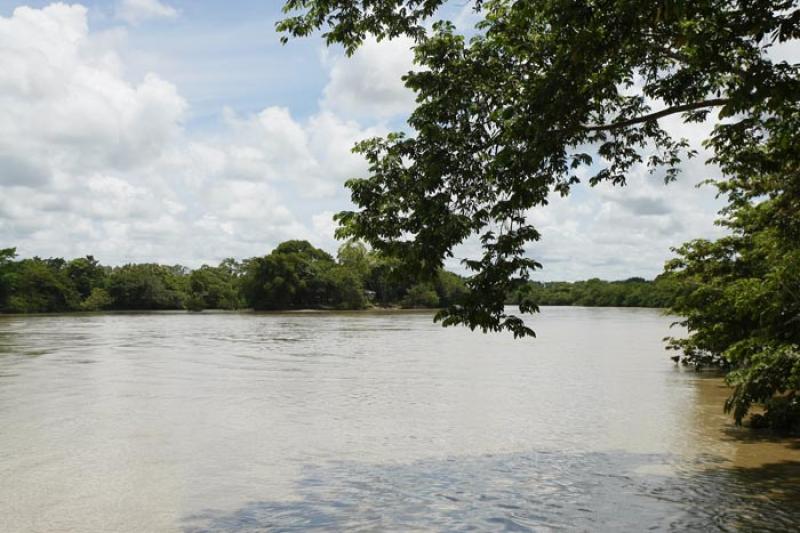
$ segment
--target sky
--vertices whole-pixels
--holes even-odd
[[[281,1],[117,0],[77,4],[0,1],[0,248],[16,246],[20,256],[75,257],[91,254],[105,264],[152,261],[193,267],[231,257],[242,258],[265,254],[282,241],[298,237],[335,254],[333,213],[351,207],[344,180],[367,175],[365,162],[349,150],[356,141],[402,128],[415,100],[399,78],[414,67],[408,39],[367,44],[350,59],[337,48],[328,49],[318,36],[281,44],[273,26],[281,17]],[[686,125],[675,116],[666,121],[669,131],[689,139],[701,154],[686,164],[678,182],[665,186],[661,177],[636,168],[625,188],[578,186],[568,198],[554,197],[549,205],[528,213],[544,236],[528,250],[543,266],[539,280],[614,279],[657,276],[673,247],[693,238],[714,238],[722,233],[713,223],[721,204],[712,188],[695,186],[718,173],[703,162],[708,155],[700,145],[708,126]],[[466,28],[472,22],[467,5],[460,1],[447,13]],[[479,247],[468,241],[447,265],[459,272],[459,258],[475,255]]]

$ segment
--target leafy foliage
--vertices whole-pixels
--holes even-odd
[[[477,234],[484,255],[464,262],[473,271],[464,300],[439,315],[445,324],[463,324],[488,330],[510,329],[516,336],[534,334],[517,317],[506,314],[501,301],[511,293],[522,312],[536,311],[536,302],[552,301],[623,303],[633,287],[609,286],[593,279],[580,286],[546,286],[527,283],[539,264],[526,256],[526,244],[541,237],[526,217],[530,209],[546,205],[549,194],[566,194],[579,179],[624,185],[628,171],[642,163],[669,181],[676,178],[680,160],[694,155],[684,140],[671,137],[658,123],[665,116],[680,114],[685,122],[702,122],[716,108],[720,121],[705,142],[725,177],[716,184],[729,201],[720,221],[731,233],[716,242],[697,240],[675,249],[679,257],[667,265],[674,300],[672,311],[683,316],[691,336],[670,342],[686,364],[723,366],[735,391],[726,406],[739,424],[757,403],[767,408],[754,421],[769,426],[800,429],[800,143],[800,65],[772,59],[770,47],[800,38],[800,10],[795,0],[728,1],[488,0],[474,5],[483,18],[469,41],[450,22],[438,21],[427,32],[422,27],[446,0],[289,0],[284,4],[289,17],[277,25],[287,38],[323,29],[328,43],[342,44],[350,54],[371,34],[381,39],[402,34],[414,36],[417,70],[405,76],[406,85],[417,93],[417,108],[409,117],[410,137],[399,133],[362,142],[355,148],[369,161],[369,176],[347,182],[359,211],[339,213],[340,236],[362,238],[382,254],[397,261],[396,268],[434,274],[458,244]]]
[[[325,302],[327,306],[343,309],[361,309],[365,307],[367,302],[362,279],[357,272],[348,269],[342,266],[337,265],[325,270],[322,275]]]
[[[5,249],[0,249],[0,310],[6,308],[8,299],[11,295],[13,290],[13,260],[16,256],[16,248],[7,248]]]
[[[99,287],[95,287],[80,305],[80,309],[86,311],[101,311],[110,308],[114,304],[114,300],[108,292],[104,289]]]
[[[596,278],[585,281],[571,282],[531,282],[525,291],[517,291],[508,299],[509,303],[515,303],[522,298],[528,298],[538,305],[578,306],[597,307],[639,307],[662,308],[671,306],[682,288],[670,275],[661,275],[651,282],[642,278],[632,278],[622,281],[604,281]]]
[[[287,0],[283,10],[288,13],[300,11],[300,15],[290,17],[278,23],[278,30],[296,37],[309,35],[322,26],[326,26],[331,29],[324,35],[328,44],[342,43],[351,55],[370,33],[381,39],[396,37],[403,34],[423,36],[425,32],[422,24],[424,20],[433,15],[445,0]],[[289,38],[285,36],[281,39],[285,43]]]
[[[182,281],[179,276],[181,272],[169,267],[155,264],[130,264],[113,270],[107,279],[107,290],[113,300],[113,309],[138,310],[162,310],[182,308]]]
[[[332,257],[325,252],[314,247],[306,241],[287,241],[279,246],[267,256],[250,260],[245,268],[243,283],[243,294],[249,305],[255,309],[267,310],[309,308],[319,307],[327,303],[326,285],[322,277],[323,273],[335,265]]]
[[[64,261],[59,259],[52,259],[44,260],[37,258],[23,260],[15,264],[9,276],[11,283],[11,293],[6,302],[6,308],[12,312],[26,313],[31,312],[54,312],[67,311],[75,308],[79,301],[79,296],[67,275]]]
[[[191,310],[199,311],[205,309],[224,309],[231,310],[239,308],[243,305],[238,291],[236,270],[238,266],[232,259],[217,267],[204,265],[189,274],[189,293],[185,301],[186,307]]]
[[[194,271],[178,265],[132,264],[112,268],[102,265],[91,256],[68,261],[58,258],[44,260],[37,258],[15,261],[16,251],[12,248],[0,250],[0,312],[28,313],[40,312],[123,310],[225,309],[230,310],[246,307],[261,310],[282,310],[308,308],[335,309],[361,309],[370,305],[422,307],[436,307],[458,302],[465,292],[463,280],[456,274],[440,271],[433,282],[425,285],[432,295],[421,300],[415,297],[412,290],[420,280],[402,276],[393,260],[387,259],[358,242],[347,242],[340,248],[337,261],[329,254],[305,241],[293,240],[280,244],[268,255],[239,261],[229,258],[214,266],[204,265]]]
[[[432,284],[428,283],[421,283],[412,286],[408,291],[402,302],[402,306],[409,308],[420,308],[437,307],[439,304],[439,298]]]
[[[702,122],[714,107],[731,122],[716,128],[708,140],[720,161],[741,158],[748,131],[766,126],[778,110],[794,106],[800,90],[796,65],[771,60],[766,51],[774,43],[797,39],[800,34],[800,12],[793,1],[700,1],[488,0],[475,6],[483,17],[476,36],[468,40],[449,22],[435,22],[430,33],[423,30],[425,20],[435,15],[443,0],[289,0],[284,4],[289,17],[277,25],[285,36],[303,36],[322,28],[328,42],[341,44],[352,53],[369,34],[382,38],[403,34],[414,36],[417,71],[406,74],[405,84],[416,92],[418,105],[408,121],[414,135],[394,134],[360,143],[356,148],[368,160],[370,176],[347,182],[359,211],[340,213],[340,236],[363,238],[377,251],[401,261],[403,268],[433,276],[457,245],[475,234],[481,239],[483,256],[464,261],[473,274],[467,281],[469,293],[462,306],[453,306],[439,316],[447,324],[462,324],[487,330],[510,329],[516,336],[533,334],[517,317],[505,314],[504,296],[524,285],[540,264],[526,256],[526,245],[541,237],[526,215],[530,209],[545,206],[550,193],[566,194],[586,174],[591,184],[606,182],[622,185],[632,167],[643,163],[669,181],[676,177],[680,160],[693,155],[685,140],[671,137],[659,124],[660,118],[679,113],[686,122]],[[522,299],[520,312],[532,312],[535,306]]]
[[[684,323],[691,333],[687,339],[673,339],[670,346],[681,351],[683,363],[699,366],[717,365],[732,371],[726,377],[735,390],[725,406],[740,424],[754,405],[763,405],[767,410],[755,417],[755,423],[782,429],[800,429],[800,171],[800,109],[796,104],[773,109],[771,118],[762,124],[749,121],[722,126],[735,129],[740,137],[740,147],[737,156],[719,156],[717,161],[732,178],[716,183],[721,193],[729,198],[719,223],[729,230],[729,235],[714,242],[698,240],[685,244],[676,250],[678,257],[666,266],[687,289],[672,307],[673,312],[685,317]]]
[[[93,288],[100,286],[107,274],[107,269],[101,266],[94,257],[90,255],[84,258],[79,258],[68,262],[66,266],[66,274],[72,281],[81,298],[85,299],[89,296]]]

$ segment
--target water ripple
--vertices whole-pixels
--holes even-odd
[[[232,511],[208,510],[184,518],[185,533],[222,532],[328,530],[369,531],[384,530],[407,531],[645,531],[736,531],[740,530],[789,531],[800,522],[800,507],[762,498],[758,481],[769,482],[771,466],[759,471],[715,468],[672,475],[635,474],[642,465],[671,463],[679,459],[672,456],[618,452],[612,453],[566,454],[550,452],[454,458],[397,465],[373,465],[354,462],[306,467],[290,500],[254,501]]]
[[[720,408],[727,391],[719,380],[679,371],[664,354],[661,339],[669,333],[670,318],[648,310],[547,309],[535,321],[538,339],[517,340],[433,325],[430,313],[197,314],[175,313],[0,317],[0,531],[94,531],[435,530],[459,531],[666,530],[793,530],[800,521],[800,447],[783,439],[760,437],[733,427]]]

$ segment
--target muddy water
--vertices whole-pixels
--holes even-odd
[[[284,314],[160,314],[22,317],[0,317],[0,531],[232,531],[297,530],[600,530],[792,530],[800,523],[800,444],[734,428],[720,409],[727,392],[719,379],[676,369],[660,344],[672,321],[653,310],[546,308],[533,322],[539,338],[521,341],[432,325],[428,313]]]

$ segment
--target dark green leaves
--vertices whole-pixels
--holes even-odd
[[[550,193],[567,194],[582,174],[593,185],[604,181],[624,185],[631,170],[643,164],[669,181],[676,179],[681,161],[695,154],[684,139],[674,139],[659,125],[662,118],[679,113],[687,123],[705,121],[716,108],[731,121],[716,128],[708,143],[730,177],[737,165],[754,164],[761,137],[748,137],[763,128],[800,94],[796,66],[773,62],[766,52],[773,42],[796,38],[798,19],[796,3],[783,1],[673,2],[533,0],[529,1],[491,0],[484,2],[477,35],[468,41],[449,22],[435,22],[427,33],[421,27],[443,2],[386,0],[286,2],[288,12],[300,14],[279,26],[290,35],[305,35],[321,27],[329,43],[340,43],[351,53],[369,33],[381,39],[407,33],[416,39],[415,51],[418,68],[403,79],[416,92],[418,105],[408,120],[413,136],[392,135],[357,146],[371,164],[369,176],[347,182],[359,211],[340,214],[341,236],[363,238],[377,250],[400,259],[409,271],[432,272],[466,239],[477,236],[483,253],[464,262],[474,274],[468,282],[472,295],[463,308],[448,310],[440,317],[445,324],[461,323],[486,330],[508,329],[519,335],[529,332],[507,316],[501,303],[505,291],[526,281],[539,264],[525,259],[528,245],[541,236],[527,221],[528,211],[545,206]]]
[[[324,27],[323,35],[329,44],[337,43],[344,45],[348,54],[352,54],[363,42],[367,35],[375,35],[378,39],[391,38],[401,35],[423,36],[425,32],[422,25],[425,19],[429,18],[445,0],[318,0],[287,0],[284,6],[284,12],[293,15],[277,23],[277,29],[284,34],[282,41],[287,42],[288,36],[299,37],[306,36]]]
[[[715,159],[728,177],[716,183],[720,193],[729,199],[719,223],[728,229],[729,235],[714,242],[700,240],[687,243],[676,250],[678,257],[666,266],[689,290],[673,305],[673,311],[683,316],[691,334],[687,339],[673,340],[673,345],[684,351],[683,362],[700,366],[715,364],[733,370],[727,377],[735,391],[725,406],[740,424],[754,404],[764,404],[766,412],[757,418],[759,424],[785,429],[800,429],[800,403],[798,399],[800,367],[800,106],[795,95],[793,100],[782,94],[779,99],[756,105],[749,115],[718,126],[708,145],[715,150]]]

